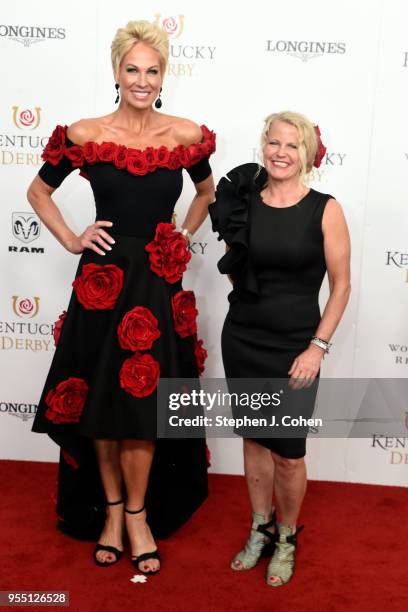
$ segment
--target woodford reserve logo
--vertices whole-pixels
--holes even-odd
[[[12,296],[11,301],[12,312],[19,319],[12,321],[0,321],[0,350],[6,351],[10,350],[34,352],[49,352],[53,350],[54,346],[53,333],[55,324],[49,323],[36,322],[32,320],[37,317],[40,307],[40,298],[37,296],[30,297]]]
[[[327,42],[309,41],[303,40],[299,41],[285,40],[266,40],[266,51],[269,52],[285,54],[299,59],[303,62],[307,62],[311,59],[334,54],[341,55],[346,53],[346,43],[342,42]]]
[[[0,24],[0,37],[7,38],[12,41],[21,43],[24,47],[28,47],[32,44],[49,40],[62,40],[66,38],[66,32],[65,28],[57,27],[48,27],[19,25],[12,25]]]
[[[16,105],[11,107],[11,116],[13,125],[19,130],[17,133],[0,133],[0,165],[23,165],[38,166],[42,164],[41,154],[49,139],[49,135],[45,136],[37,135],[33,133],[39,126],[41,122],[41,106],[36,106],[32,108],[22,107]]]
[[[199,44],[197,42],[186,44],[179,43],[177,39],[179,39],[184,30],[185,22],[185,18],[182,14],[176,17],[170,16],[163,16],[157,13],[154,17],[154,23],[166,31],[169,36],[170,41],[169,52],[169,61],[167,69],[167,74],[175,77],[188,77],[197,76],[199,69],[199,65],[205,62],[214,60],[214,55],[216,50],[215,46]]]

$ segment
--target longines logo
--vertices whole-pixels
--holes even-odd
[[[388,345],[394,359],[394,363],[398,365],[408,365],[408,345],[400,344],[389,343]]]
[[[38,239],[41,232],[41,222],[39,218],[35,213],[13,212],[12,215],[12,233],[15,238],[26,245]],[[44,254],[44,247],[33,247],[9,245],[8,252],[21,253]]]
[[[385,265],[390,266],[395,266],[398,268],[405,270],[405,282],[408,282],[408,253],[405,253],[397,251],[386,251],[386,260]]]
[[[37,106],[30,108],[15,105],[11,107],[11,118],[14,126],[18,128],[19,132],[14,134],[6,133],[0,134],[0,165],[27,165],[38,166],[42,164],[41,155],[42,150],[48,142],[49,136],[43,136],[31,134],[39,127],[41,120],[41,107]],[[19,151],[15,149],[24,149]]]
[[[40,122],[40,113],[42,109],[39,107],[34,107],[34,114],[31,109],[27,108],[20,111],[18,106],[12,106],[13,114],[13,121],[17,128],[22,129],[35,129],[39,126]]]
[[[172,41],[179,38],[184,31],[185,23],[185,18],[182,14],[177,17],[169,16],[164,17],[160,14],[154,15],[154,23],[160,27],[168,33],[170,39],[169,56],[170,60],[168,65],[167,72],[169,75],[177,77],[189,77],[196,76],[198,71],[198,67],[196,62],[213,60],[216,49],[215,46],[196,44],[187,44],[173,43]]]
[[[326,55],[339,54],[344,54],[346,51],[346,44],[343,42],[320,42],[314,41],[268,40],[266,42],[266,52],[283,53],[299,59],[303,62]]]
[[[66,38],[66,33],[65,28],[45,27],[21,25],[10,25],[0,24],[0,36],[22,44],[24,47],[28,47],[34,43],[42,42],[46,40],[61,40]]]
[[[32,298],[22,297],[16,296],[12,296],[12,304],[13,312],[19,317],[28,318],[32,318],[37,315],[39,310],[40,298],[36,296]]]
[[[22,403],[6,402],[0,402],[0,414],[7,414],[19,418],[24,422],[28,421],[30,419],[34,418],[37,411],[37,405],[35,404]]]

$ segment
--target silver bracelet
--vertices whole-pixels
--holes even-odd
[[[329,354],[329,350],[332,345],[333,344],[315,336],[311,339],[310,343],[315,345],[321,348],[325,351],[326,354]]]
[[[186,228],[182,228],[181,227],[180,232],[186,239],[187,237],[188,242],[191,243],[193,237],[190,231]]]

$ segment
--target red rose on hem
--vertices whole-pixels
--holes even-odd
[[[77,460],[70,454],[66,451],[62,449],[61,452],[64,461],[74,469],[78,469],[79,468],[79,464]]]
[[[172,297],[172,307],[174,324],[176,332],[183,338],[197,333],[197,327],[196,318],[198,314],[194,292],[181,290]]]
[[[58,345],[61,333],[62,327],[68,313],[64,310],[59,316],[58,320],[54,323],[54,327],[53,331],[54,343],[56,347]]]
[[[151,348],[155,340],[159,338],[161,334],[158,328],[158,322],[156,318],[148,308],[141,306],[136,306],[125,314],[121,322],[118,327],[118,331],[119,343],[122,349],[126,349],[134,351],[138,351],[147,350]]]
[[[103,265],[99,265],[91,263],[83,265],[81,274],[76,278],[72,284],[77,298],[84,308],[88,310],[92,310],[113,309],[116,303],[123,286],[124,273],[120,268],[113,264]]]
[[[125,360],[120,371],[120,386],[127,392],[133,396],[139,398],[145,397],[152,394],[156,388],[160,377],[160,364],[149,354],[141,354],[136,352],[133,356]]]
[[[205,368],[204,363],[207,358],[208,354],[207,350],[203,347],[203,340],[199,339],[195,335],[194,342],[194,350],[197,363],[197,367],[200,376],[204,372]]]
[[[81,416],[88,392],[88,384],[82,379],[71,377],[66,380],[59,383],[56,388],[49,391],[46,397],[45,402],[48,407],[44,416],[55,424],[68,423],[78,423]]]

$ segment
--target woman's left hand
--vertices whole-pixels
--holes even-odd
[[[320,369],[321,361],[324,355],[324,350],[312,343],[307,349],[295,358],[289,371],[290,379],[289,386],[293,389],[299,389],[311,386],[317,375]]]

